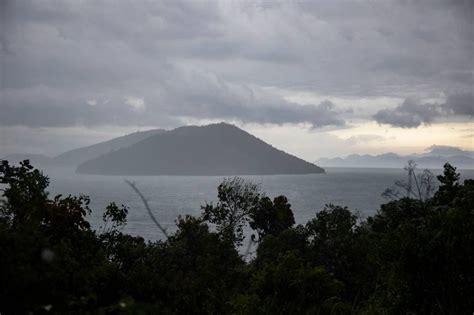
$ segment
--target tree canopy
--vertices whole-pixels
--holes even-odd
[[[421,194],[402,196],[383,204],[375,215],[362,220],[346,207],[329,204],[304,225],[296,225],[291,206],[285,196],[271,198],[260,192],[259,186],[239,178],[226,178],[218,188],[218,203],[204,205],[201,217],[186,216],[176,218],[177,231],[164,240],[153,242],[122,233],[129,209],[112,203],[104,209],[103,224],[98,230],[92,229],[87,219],[89,200],[86,196],[48,196],[46,189],[49,183],[48,177],[25,161],[14,167],[3,160],[0,171],[3,194],[0,210],[0,313],[5,314],[44,313],[111,313],[170,314],[193,313],[226,314],[347,314],[413,313],[468,314],[474,309],[474,181],[470,179],[460,183],[457,169],[446,163],[443,175],[438,176],[440,187],[431,197]],[[256,234],[256,255],[247,261],[238,250],[245,240],[246,229]]]

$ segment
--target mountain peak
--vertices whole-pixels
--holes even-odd
[[[83,173],[118,175],[248,175],[321,173],[325,171],[317,166],[275,148],[243,130],[233,125],[225,123],[219,123],[203,126],[188,126],[180,127],[170,131],[152,136],[128,147],[104,155],[81,164],[76,171]]]

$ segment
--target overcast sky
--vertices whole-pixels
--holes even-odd
[[[434,144],[474,149],[474,4],[471,0],[381,1],[153,1],[24,1],[2,0],[0,4],[0,73],[1,77],[0,114],[0,155],[21,152],[41,153],[50,155],[139,130],[223,121],[233,123],[281,149],[311,161],[321,157],[344,156],[351,153],[420,152]]]

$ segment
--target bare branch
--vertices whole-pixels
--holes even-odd
[[[169,240],[169,236],[166,230],[158,221],[153,214],[150,208],[147,200],[139,190],[134,183],[128,180],[124,180],[136,193],[139,196],[143,203],[149,215],[154,223],[158,228],[166,237]]]
[[[382,197],[393,200],[401,198],[402,192],[406,193],[406,197],[420,200],[421,202],[425,202],[432,197],[435,188],[434,181],[434,176],[429,170],[425,169],[422,174],[416,174],[416,165],[413,161],[409,161],[407,165],[403,168],[407,173],[408,177],[408,181],[401,181],[399,180],[394,183],[395,187],[389,188],[382,193]]]

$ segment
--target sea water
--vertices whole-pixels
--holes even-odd
[[[124,181],[128,180],[134,182],[143,195],[147,198],[151,209],[161,225],[165,226],[170,233],[176,230],[175,221],[179,215],[191,214],[198,217],[201,213],[201,206],[217,200],[217,188],[225,176],[105,176],[76,174],[72,171],[51,170],[48,174],[51,182],[49,189],[51,196],[59,194],[88,195],[91,200],[90,206],[92,212],[88,219],[95,228],[99,228],[102,223],[102,215],[105,208],[110,202],[129,207],[127,224],[122,232],[141,236],[148,240],[157,240],[164,237],[153,223],[139,197]],[[381,204],[388,201],[381,195],[385,189],[393,186],[396,180],[407,180],[407,173],[403,169],[327,168],[325,174],[289,175],[240,176],[245,179],[260,184],[261,192],[272,198],[284,194],[291,205],[297,224],[304,224],[327,204],[346,206],[362,218],[375,214]],[[474,170],[461,171],[462,178],[474,178]],[[435,175],[440,174],[442,170],[432,170]]]

